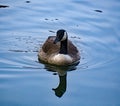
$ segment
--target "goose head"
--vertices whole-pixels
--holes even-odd
[[[66,30],[62,29],[58,30],[56,33],[56,37],[54,41],[54,44],[58,43],[56,42],[61,42],[67,40],[68,38],[68,36]]]

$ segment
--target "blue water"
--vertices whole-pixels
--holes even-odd
[[[91,0],[93,1],[87,0],[83,1],[79,0],[46,0],[42,1],[38,0],[32,0],[27,2],[24,0],[0,0],[0,5],[4,5],[9,7],[0,7],[0,106],[81,106],[92,106],[120,106],[120,20],[120,0]],[[71,70],[67,71],[47,66],[43,64],[39,63],[37,56],[39,49],[44,42],[48,36],[54,35],[57,30],[61,28],[67,30],[69,38],[78,48],[80,52],[81,58],[79,65]],[[60,83],[60,75],[62,80],[61,85],[62,93],[60,98],[55,93],[53,89],[57,88]],[[58,90],[58,94],[61,92]]]

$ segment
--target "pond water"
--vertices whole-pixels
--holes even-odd
[[[120,106],[120,1],[118,0],[87,0],[83,1],[79,0],[43,0],[33,0],[29,1],[21,0],[0,0],[0,106],[78,106],[82,105],[103,106]],[[39,49],[44,42],[48,36],[55,35],[55,32],[59,29],[63,29],[67,30],[69,38],[78,48],[80,52],[81,58],[79,65],[70,69],[58,69],[55,67],[42,64],[38,62],[37,54]]]

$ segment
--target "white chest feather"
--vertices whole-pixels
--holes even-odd
[[[71,57],[68,55],[60,54],[55,55],[53,58],[55,61],[72,61]]]
[[[58,55],[54,55],[50,60],[51,63],[59,65],[69,64],[72,63],[72,58],[68,55],[60,54],[56,54]]]

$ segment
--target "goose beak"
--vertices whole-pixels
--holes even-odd
[[[60,41],[59,40],[57,37],[56,37],[53,43],[55,44]]]

